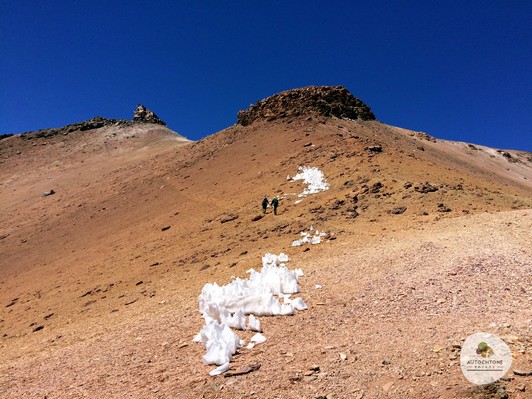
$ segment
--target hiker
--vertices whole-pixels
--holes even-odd
[[[266,210],[269,204],[269,202],[267,198],[268,197],[264,197],[264,199],[262,201],[262,205],[263,213],[266,213]]]
[[[279,203],[279,201],[277,197],[274,197],[271,202],[271,206],[272,205],[274,211],[274,215],[277,215],[277,210]]]

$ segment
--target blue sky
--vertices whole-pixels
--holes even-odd
[[[497,147],[532,151],[532,28],[532,2],[528,1],[252,1],[20,1],[2,0],[0,4],[0,133],[17,133],[49,127],[57,127],[98,116],[130,119],[137,104],[142,103],[161,117],[171,129],[192,139],[198,139],[235,124],[237,112],[255,102],[283,90],[311,85],[343,85],[369,105],[381,122],[425,132],[440,138],[465,141]]]

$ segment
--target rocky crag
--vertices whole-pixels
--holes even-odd
[[[271,121],[276,119],[298,117],[302,116],[309,117],[315,116],[328,117],[334,116],[342,119],[365,120],[374,120],[376,119],[369,106],[359,99],[355,97],[343,86],[309,86],[304,88],[288,90],[269,97],[251,105],[249,109],[238,112],[238,124],[245,126],[252,124],[255,120],[266,120]]]
[[[20,137],[25,140],[31,140],[41,138],[47,138],[59,135],[65,135],[77,131],[83,131],[101,128],[108,126],[132,126],[137,124],[148,123],[166,126],[166,123],[161,120],[157,115],[139,103],[133,114],[133,120],[119,119],[110,119],[98,116],[91,119],[58,128],[52,128],[44,129],[33,132],[26,132],[21,134]]]

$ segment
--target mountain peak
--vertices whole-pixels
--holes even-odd
[[[133,116],[133,120],[136,122],[149,123],[158,124],[166,126],[166,123],[159,118],[156,114],[141,104],[138,105],[134,112]]]
[[[271,96],[256,103],[251,105],[247,110],[243,110],[238,113],[238,124],[246,126],[252,123],[256,120],[271,120],[288,117],[309,116],[323,116],[327,117],[334,116],[345,119],[376,120],[375,116],[371,111],[370,107],[361,100],[355,97],[344,86],[309,86],[303,88],[288,90]]]

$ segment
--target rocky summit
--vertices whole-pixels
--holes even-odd
[[[363,120],[374,120],[376,119],[369,106],[359,99],[355,97],[344,86],[309,86],[304,88],[294,89],[282,92],[269,97],[251,105],[249,109],[238,112],[238,124],[245,126],[249,125],[257,120],[266,120],[270,121],[281,118],[322,116],[328,117],[333,116],[344,119]]]
[[[135,110],[134,112],[134,116],[133,120],[137,122],[148,123],[160,124],[166,126],[166,123],[161,120],[155,113],[145,107],[141,104],[139,104]]]

